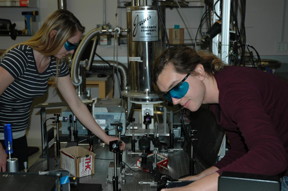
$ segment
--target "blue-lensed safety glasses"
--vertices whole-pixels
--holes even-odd
[[[68,41],[67,40],[64,44],[65,49],[68,51],[75,50],[77,48],[78,44],[79,43],[75,44],[74,44]]]
[[[164,98],[169,101],[172,102],[172,98],[174,98],[179,99],[184,97],[188,91],[189,87],[189,83],[185,80],[189,77],[190,73],[189,73],[183,78],[184,79],[180,81],[182,82],[180,82],[166,93],[164,94]]]

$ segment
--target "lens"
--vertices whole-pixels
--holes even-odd
[[[168,92],[162,96],[168,101],[172,102],[172,98],[174,98],[179,99],[184,97],[188,91],[189,87],[189,83],[187,82],[181,82],[181,83],[177,85]]]
[[[75,50],[76,49],[78,44],[77,45],[69,42],[70,41],[66,41],[64,44],[65,49],[68,51]]]
[[[182,83],[178,85],[169,91],[169,93],[171,96],[171,97],[179,99],[185,96],[189,88],[189,83],[187,82],[182,82]]]

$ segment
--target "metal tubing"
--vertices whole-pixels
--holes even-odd
[[[223,14],[222,19],[223,17],[222,24],[222,38],[221,58],[224,63],[228,64],[229,60],[229,52],[230,32],[229,34],[230,26],[230,14],[231,0],[224,0],[223,3]]]
[[[66,0],[58,0],[58,9],[62,9],[66,10],[67,8],[67,4]]]
[[[111,60],[107,60],[108,64],[109,62],[111,66],[112,66],[120,73],[121,79],[121,90],[127,90],[127,85],[128,81],[127,76],[127,67],[123,64],[119,62]],[[107,70],[112,70],[111,68],[106,62],[98,60],[94,60],[92,64],[93,68],[99,68],[109,71]]]
[[[212,51],[216,56],[220,57],[219,44],[219,34],[215,36],[212,40]],[[214,6],[215,4],[214,9],[215,9],[213,13],[212,23],[218,22],[217,21],[219,18],[216,16],[221,14],[220,11],[220,1],[216,0],[214,0],[214,4],[213,2]]]
[[[100,28],[96,28],[91,30],[83,37],[83,38],[79,45],[79,47],[77,48],[72,61],[71,72],[71,77],[72,81],[75,86],[80,86],[82,82],[82,78],[79,75],[80,65],[81,57],[89,43],[91,39],[95,37],[97,34],[101,34],[102,33],[102,29]]]
[[[72,62],[71,71],[71,77],[72,81],[75,86],[80,86],[83,80],[82,81],[82,76],[79,75],[80,71],[80,65],[81,57],[84,52],[90,41],[91,40],[98,35],[114,32],[114,31],[103,30],[100,28],[96,28],[91,30],[83,37],[83,38],[75,52]],[[118,28],[117,31],[115,32],[118,32]],[[94,58],[89,58],[92,59]]]

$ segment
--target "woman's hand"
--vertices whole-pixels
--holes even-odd
[[[185,177],[180,179],[182,181],[195,181],[200,179],[206,176],[213,174],[219,170],[216,166],[211,166],[211,167],[206,169],[200,173],[195,175]]]
[[[120,150],[125,150],[126,144],[117,137],[112,136],[108,136],[108,143],[106,144],[108,144],[112,141],[119,140],[117,141],[121,141]]]
[[[192,175],[194,176],[189,176],[179,179],[181,181],[195,181],[199,179],[200,179],[200,177],[196,175]]]

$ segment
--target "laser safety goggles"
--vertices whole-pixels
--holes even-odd
[[[180,82],[166,93],[164,94],[164,98],[171,102],[172,102],[172,98],[180,99],[184,97],[188,91],[189,87],[189,83],[185,80],[189,77],[190,73],[189,73],[183,78],[184,79],[180,81],[182,82]]]
[[[77,48],[78,44],[79,43],[75,44],[74,44],[68,41],[67,40],[64,44],[65,49],[68,51],[75,50]]]

